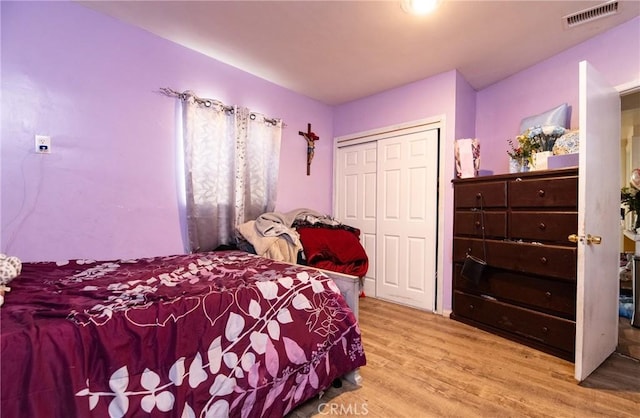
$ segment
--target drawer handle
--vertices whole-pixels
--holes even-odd
[[[546,225],[542,222],[540,222],[539,226],[538,226],[541,231],[544,231],[546,229]]]
[[[475,221],[475,227],[478,228],[482,225],[481,224],[480,221]]]
[[[545,191],[541,189],[537,191],[539,192],[537,193],[539,197],[544,197],[545,195]]]
[[[482,197],[482,193],[480,192],[479,191],[476,195],[476,199],[481,199]]]
[[[548,327],[542,327],[542,332],[545,334],[547,334],[549,331]]]
[[[546,293],[545,291],[545,296],[547,299],[551,299],[552,293],[548,291]]]
[[[540,261],[542,264],[547,264],[548,260],[546,257],[542,257],[541,256]]]
[[[470,304],[469,307],[470,311],[473,311],[474,309],[475,308],[473,304]]]

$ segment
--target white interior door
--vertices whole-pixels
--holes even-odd
[[[610,173],[620,173],[620,95],[591,65],[584,61],[579,63],[579,127],[580,131],[579,164],[578,234],[580,238],[578,247],[575,378],[581,382],[604,361],[616,348],[618,337],[618,300],[619,218],[619,177]],[[601,237],[602,241],[599,245],[588,239],[589,235]]]
[[[343,223],[360,229],[360,240],[367,254],[369,261],[369,268],[364,280],[364,293],[375,297],[376,245],[376,192],[377,148],[376,141],[360,144],[338,148],[336,152],[336,172],[335,217]]]
[[[377,230],[376,236],[378,257],[376,289],[377,297],[419,308],[433,311],[435,306],[436,255],[437,229],[437,210],[438,129],[430,130],[382,139],[378,141]]]

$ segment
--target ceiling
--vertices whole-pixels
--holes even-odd
[[[418,17],[403,12],[399,1],[80,1],[83,5],[121,20],[301,94],[330,105],[340,104],[454,69],[457,69],[477,91],[639,15],[640,2],[636,0],[619,1],[618,13],[567,29],[562,17],[605,2],[601,1],[477,1],[445,0],[433,15]]]

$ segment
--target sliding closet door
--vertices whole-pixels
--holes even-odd
[[[435,305],[436,259],[437,228],[438,129],[429,130],[378,140],[377,177],[377,228],[376,232],[378,256],[376,294],[380,298],[422,309],[434,311]]]
[[[376,247],[376,192],[377,146],[375,141],[338,148],[336,152],[336,169],[335,218],[346,224],[358,228],[361,232],[360,239],[369,259],[369,268],[364,280],[364,291],[371,296],[375,295]]]

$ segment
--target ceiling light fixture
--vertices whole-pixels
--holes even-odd
[[[410,14],[417,15],[425,15],[430,13],[434,11],[439,5],[443,0],[401,0],[401,6],[404,11]]]

